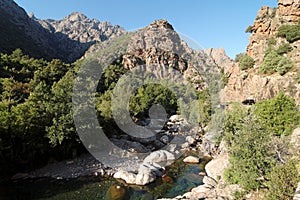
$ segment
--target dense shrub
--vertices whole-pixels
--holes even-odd
[[[228,182],[241,185],[246,192],[264,187],[269,189],[267,196],[270,199],[290,199],[300,178],[295,168],[296,162],[289,159],[294,155],[289,150],[289,139],[284,135],[289,135],[293,129],[299,122],[300,117],[293,99],[281,93],[274,98],[270,100],[263,101],[256,103],[254,107],[250,108],[239,106],[234,106],[226,116],[224,129],[226,142],[228,147],[230,158],[230,166],[225,172],[225,177]]]
[[[253,27],[254,26],[250,25],[246,28],[245,33],[252,33],[253,31]]]
[[[295,126],[299,124],[300,117],[294,99],[281,93],[279,93],[276,97],[270,100],[264,100],[259,102],[255,104],[255,114],[258,116],[261,123],[264,127],[271,131],[273,135],[290,135]]]
[[[163,106],[168,114],[171,115],[171,114],[175,114],[177,110],[177,99],[175,95],[172,91],[165,87],[161,85],[157,84],[149,84],[139,88],[138,89],[136,93],[131,99],[129,104],[131,115],[134,117],[142,118],[149,117],[148,112],[151,106],[157,104],[159,104]]]
[[[254,63],[254,59],[248,55],[245,54],[243,55],[238,59],[239,61],[239,66],[241,70],[245,70],[253,67],[255,62]]]
[[[266,185],[268,186],[268,191],[266,197],[270,200],[288,200],[292,199],[295,193],[298,183],[300,180],[299,172],[298,172],[296,167],[297,161],[295,160],[290,160],[285,164],[281,164],[273,167],[267,177],[269,180]]]
[[[280,45],[276,51],[277,53],[281,55],[284,54],[288,53],[288,52],[292,51],[293,48],[292,48],[290,44],[286,43],[282,44],[281,47]]]
[[[246,54],[244,53],[238,53],[240,54],[236,54],[234,61],[237,62],[239,62],[241,57],[242,57]]]
[[[283,75],[293,68],[293,64],[291,60],[288,57],[282,56],[273,48],[270,48],[266,51],[264,60],[260,67],[260,72],[264,73],[265,74],[271,74],[277,72],[281,75]]]
[[[276,45],[277,42],[275,38],[273,37],[272,37],[268,39],[268,46],[271,46]]]
[[[291,60],[289,58],[285,57],[281,57],[281,58],[277,66],[276,70],[280,75],[284,75],[285,74],[293,68],[293,64]]]
[[[240,118],[238,121],[230,123],[233,123],[235,127],[233,132],[227,132],[227,139],[231,139],[226,143],[229,143],[230,161],[230,167],[226,170],[225,174],[225,178],[231,183],[238,184],[242,186],[246,191],[249,191],[260,188],[262,184],[263,177],[265,177],[271,167],[275,164],[275,160],[269,150],[270,146],[270,136],[269,132],[265,129],[261,127],[259,123],[253,114],[250,114],[243,118]]]
[[[300,23],[297,25],[283,25],[279,27],[277,34],[278,37],[281,37],[286,38],[287,41],[291,43],[300,39]]]
[[[1,99],[0,106],[0,155],[1,159],[0,164],[1,169],[5,169],[1,173],[11,172],[18,169],[19,166],[23,166],[32,167],[47,161],[48,156],[55,154],[56,158],[62,158],[71,151],[62,145],[59,150],[49,144],[49,139],[46,131],[47,127],[51,127],[59,136],[68,137],[71,135],[65,130],[72,132],[72,122],[69,115],[70,109],[70,92],[72,92],[71,82],[60,82],[67,72],[75,66],[66,64],[59,60],[46,61],[30,58],[24,54],[18,49],[10,55],[4,54],[0,54],[0,95]]]
[[[261,72],[266,74],[267,73],[272,73],[276,72],[276,69],[278,64],[280,60],[280,58],[276,51],[273,49],[269,50],[265,53],[265,57],[263,62],[261,66],[260,65],[260,70]]]

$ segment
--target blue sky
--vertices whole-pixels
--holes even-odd
[[[127,30],[137,29],[146,26],[156,19],[167,19],[178,32],[188,36],[198,43],[201,47],[206,48],[212,47],[217,48],[221,47],[225,49],[227,53],[230,57],[234,58],[237,53],[245,52],[249,35],[243,31],[254,22],[257,12],[264,4],[273,7],[277,7],[277,0],[188,0],[184,2],[176,0],[171,1],[167,0],[153,0],[149,1],[135,0],[128,1],[116,0],[104,0],[106,1],[95,0],[14,0],[28,12],[33,12],[37,18],[44,19],[48,18],[55,19],[59,19],[63,18],[72,12],[80,12],[86,15],[90,18],[95,18],[101,21],[109,21],[113,24],[117,24],[123,27]]]

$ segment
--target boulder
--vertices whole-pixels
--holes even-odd
[[[194,164],[198,164],[199,162],[199,158],[193,156],[189,156],[185,158],[184,158],[183,162],[186,163]]]
[[[190,144],[191,144],[195,143],[195,139],[191,136],[187,136],[186,139],[186,141]]]
[[[119,171],[115,173],[113,177],[116,179],[120,179],[124,180],[127,184],[136,184],[136,174],[135,174],[131,172],[121,171]]]
[[[151,173],[138,173],[136,177],[136,185],[146,185],[152,182],[156,179],[156,176]]]
[[[174,122],[178,121],[178,119],[179,121],[181,117],[179,116],[181,115],[172,115],[169,119],[169,121]]]
[[[156,140],[151,144],[153,145],[155,149],[160,149],[164,147],[165,145],[165,144],[158,140]]]
[[[215,158],[206,164],[205,169],[207,176],[208,176],[216,180],[220,180],[219,179],[223,180],[224,176],[223,174],[224,174],[225,169],[229,167],[230,163],[229,160],[229,156],[226,152],[226,154],[223,154]]]
[[[300,149],[300,128],[296,128],[293,132],[291,136],[291,140],[290,142],[292,146],[296,149]]]
[[[144,159],[143,163],[167,163],[171,161],[174,161],[175,159],[175,158],[174,154],[171,153],[165,150],[160,150],[153,152]]]
[[[164,169],[161,165],[154,163],[144,163],[140,165],[138,172],[140,174],[146,174],[151,173],[155,175],[156,176],[161,176],[163,175],[162,170]]]
[[[106,198],[104,199],[109,200],[124,199],[129,197],[126,197],[126,190],[125,188],[118,185],[111,185],[106,194]]]
[[[209,187],[215,187],[217,185],[217,181],[214,179],[210,177],[206,176],[204,176],[203,181],[203,183]]]
[[[167,135],[163,135],[160,139],[161,142],[165,144],[169,143],[169,137]]]

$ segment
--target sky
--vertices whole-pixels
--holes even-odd
[[[113,24],[117,24],[130,31],[149,25],[153,21],[159,19],[167,19],[177,31],[194,41],[202,48],[224,48],[228,56],[234,58],[236,54],[246,51],[246,48],[249,42],[249,34],[245,33],[245,29],[250,25],[252,25],[259,9],[264,5],[275,7],[277,6],[277,0],[190,0],[183,1],[175,0],[143,0],[103,0],[32,0],[14,0],[17,4],[24,8],[27,13],[33,12],[36,17],[40,19],[61,19],[73,12],[81,12],[91,19],[95,18],[101,21],[108,21]]]

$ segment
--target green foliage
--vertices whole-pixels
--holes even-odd
[[[208,92],[208,90],[203,90],[205,91],[199,92],[198,97],[198,102],[199,110],[196,112],[200,113],[199,116],[198,122],[201,128],[203,128],[209,124],[210,121],[211,123],[211,112],[212,108],[210,95]]]
[[[298,173],[296,166],[297,162],[298,161],[290,159],[286,164],[281,164],[273,167],[271,171],[268,175],[268,177],[269,181],[267,182],[268,190],[266,197],[270,200],[278,200],[276,199],[284,200],[288,200],[292,199],[295,194],[295,191],[300,180],[299,171]]]
[[[264,73],[265,74],[271,74],[277,72],[281,75],[283,75],[293,68],[293,64],[291,60],[288,58],[284,56],[281,56],[275,49],[271,47],[266,51],[264,60],[261,66],[260,67],[260,72]]]
[[[177,110],[177,99],[174,93],[172,92],[167,88],[161,85],[155,84],[150,84],[145,86],[138,88],[136,95],[133,96],[130,101],[129,105],[130,111],[132,116],[136,118],[141,118],[148,117],[148,112],[151,106],[155,104],[159,104],[163,106],[168,114],[171,115],[171,114],[175,114]]]
[[[292,43],[300,39],[300,23],[296,25],[283,25],[279,27],[277,34],[278,37],[281,37],[286,38],[287,41],[291,43]]]
[[[52,116],[52,121],[51,125],[46,127],[46,132],[51,144],[55,146],[64,142],[70,141],[68,142],[72,143],[75,141],[79,142],[79,139],[75,131],[75,128],[73,120],[72,104],[72,100],[73,82],[75,78],[73,71],[69,71],[65,76],[56,83],[54,83],[51,89],[51,93],[53,96],[49,102],[52,106],[47,108],[47,113]]]
[[[226,74],[223,67],[221,70],[221,80],[223,85],[226,86],[228,82],[229,78],[229,76],[227,72]]]
[[[243,55],[239,58],[239,66],[241,70],[245,70],[253,67],[255,63],[254,59],[248,55],[245,54]]]
[[[271,131],[273,135],[278,135],[276,136],[285,135],[290,135],[295,127],[299,124],[300,116],[293,98],[286,96],[282,93],[279,93],[276,97],[270,100],[264,100],[259,102],[255,104],[255,113],[258,117],[264,127]]]
[[[277,42],[275,38],[273,37],[272,37],[268,39],[268,46],[272,46],[276,45]]]
[[[10,55],[4,54],[0,54],[0,127],[0,154],[1,160],[0,165],[6,169],[3,173],[15,170],[20,166],[26,166],[31,167],[47,161],[47,157],[54,152],[54,148],[50,147],[46,131],[47,127],[51,128],[56,134],[63,133],[65,138],[69,137],[68,130],[70,129],[64,127],[71,125],[70,120],[72,117],[70,113],[71,104],[70,94],[73,86],[64,80],[68,78],[62,79],[65,75],[73,66],[62,62],[59,60],[53,60],[49,62],[39,59],[33,59],[23,54],[21,50],[17,49]],[[60,150],[67,152],[66,147],[61,146]],[[66,155],[59,151],[57,157]]]
[[[242,108],[240,105],[234,104],[231,111],[228,113],[226,113],[226,116],[224,125],[225,137],[226,142],[227,140],[228,145],[231,145],[231,143],[234,139],[235,133],[243,129],[243,119],[248,116],[248,110]]]
[[[238,53],[240,54],[236,54],[235,58],[235,62],[239,62],[241,58],[246,54],[244,53]]]
[[[284,135],[289,135],[295,126],[299,124],[300,116],[293,99],[281,93],[271,100],[257,102],[254,107],[250,108],[234,105],[226,116],[224,130],[225,134],[225,138],[228,148],[230,156],[230,166],[225,172],[225,178],[230,183],[240,184],[246,192],[268,186],[269,190],[268,195],[269,199],[288,199],[286,194],[291,194],[292,189],[299,180],[298,172],[295,169],[295,162],[289,161],[291,156],[288,144],[288,138]]]
[[[257,120],[253,114],[251,114],[240,120],[243,123],[237,122],[238,126],[235,129],[233,133],[228,132],[227,134],[231,134],[228,138],[232,138],[229,142],[230,146],[230,167],[226,170],[225,174],[225,178],[231,183],[240,184],[246,191],[250,191],[259,188],[262,184],[262,180],[266,175],[271,167],[275,164],[275,160],[270,153],[269,148],[271,146],[270,141],[270,134],[264,129],[260,126]]]
[[[277,71],[280,75],[284,75],[285,74],[293,68],[293,64],[291,60],[290,59],[286,57],[282,57],[279,62],[277,66],[276,72]]]
[[[250,25],[246,28],[245,33],[252,33],[253,31],[253,27],[254,26]]]
[[[279,55],[285,54],[293,50],[293,49],[290,44],[286,43],[282,44],[281,47],[280,45],[276,51]]]

